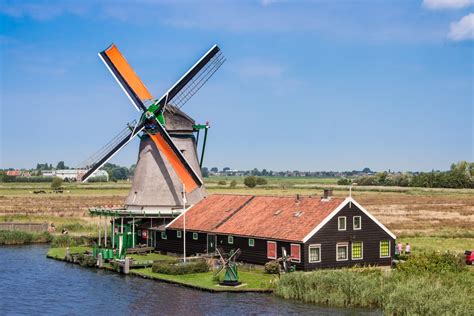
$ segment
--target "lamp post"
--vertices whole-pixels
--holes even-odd
[[[186,263],[186,206],[185,206],[187,201],[186,200],[186,195],[185,186],[183,182],[182,203],[183,201],[183,262]]]

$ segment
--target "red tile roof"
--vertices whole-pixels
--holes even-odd
[[[253,197],[249,195],[217,195],[211,195],[195,205],[186,212],[186,229],[197,231],[211,232],[223,221],[232,215],[240,207]],[[180,216],[167,227],[169,228],[182,229],[183,225],[183,216]]]
[[[236,195],[211,195],[189,209],[186,213],[186,229],[207,232],[282,240],[301,241],[333,211],[345,200],[341,198],[333,198],[327,201],[323,201],[318,197],[300,197],[298,201],[293,197],[250,196]],[[182,229],[183,224],[181,215],[167,227],[173,229]]]
[[[11,170],[7,171],[7,176],[20,176],[21,172],[20,170]]]

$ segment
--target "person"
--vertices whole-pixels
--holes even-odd
[[[403,246],[402,242],[398,242],[396,249],[396,251],[398,255],[402,255],[403,247]]]
[[[411,247],[409,243],[407,243],[405,249],[405,254],[408,255],[411,253]]]

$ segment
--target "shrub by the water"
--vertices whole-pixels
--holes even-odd
[[[96,266],[97,263],[97,259],[90,255],[80,254],[79,254],[77,258],[77,262],[82,266],[92,267]]]
[[[274,260],[273,260],[266,263],[264,269],[265,273],[270,274],[279,274],[280,272],[280,265],[278,261]]]
[[[18,231],[0,231],[0,245],[13,245],[17,244],[40,243],[44,243],[52,241],[52,235],[47,232],[34,233],[30,232]]]
[[[400,264],[396,270],[384,272],[374,268],[361,268],[330,270],[320,270],[312,272],[298,272],[286,274],[282,276],[275,290],[276,294],[285,298],[297,299],[306,302],[344,307],[361,307],[380,308],[386,314],[407,315],[415,314],[420,315],[470,315],[472,311],[471,305],[474,300],[472,289],[474,282],[474,274],[459,263],[459,257],[451,254],[425,254],[410,257],[405,263]]]
[[[209,266],[205,260],[196,260],[190,262],[184,263],[168,262],[170,261],[164,262],[155,262],[152,267],[152,272],[157,273],[167,274],[174,275],[179,275],[197,273],[203,273],[209,271]]]
[[[87,237],[83,236],[59,235],[61,236],[55,236],[52,241],[51,246],[53,248],[58,248],[71,247],[85,245],[90,245],[92,242],[92,238]]]

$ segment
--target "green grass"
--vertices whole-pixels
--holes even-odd
[[[179,275],[171,275],[155,273],[152,272],[151,268],[147,268],[132,270],[132,274],[140,275],[156,279],[168,281],[192,286],[194,287],[208,289],[217,291],[230,290],[269,290],[275,282],[275,276],[262,273],[258,271],[251,272],[243,271],[239,271],[239,279],[244,285],[236,288],[219,286],[213,277],[214,273],[213,272]]]
[[[39,243],[43,243],[50,242],[53,237],[47,232],[35,232],[13,231],[4,231],[0,230],[0,245],[16,245],[20,244]]]
[[[435,251],[443,252],[447,251],[459,253],[464,253],[465,250],[470,250],[474,249],[474,238],[458,238],[436,237],[403,237],[396,240],[400,241],[404,244],[409,243],[412,247],[412,253],[427,252],[431,252]]]
[[[154,260],[166,260],[173,261],[177,259],[176,257],[165,255],[160,254],[156,253],[151,253],[144,255],[133,254],[127,255],[129,257],[134,258],[132,259],[139,261]]]
[[[58,259],[64,259],[64,258],[66,254],[66,248],[50,248],[48,251],[47,256]],[[92,252],[92,248],[87,246],[76,246],[74,247],[70,247],[70,253],[82,253],[87,250]]]

